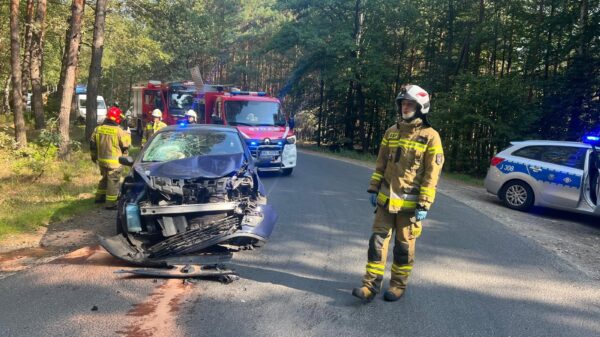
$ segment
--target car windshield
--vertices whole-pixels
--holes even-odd
[[[187,90],[182,90],[180,91],[173,91],[170,93],[168,102],[169,104],[169,111],[174,115],[180,117],[184,116],[185,112],[190,109],[193,109],[194,97],[194,92]]]
[[[227,123],[234,126],[238,125],[251,126],[285,126],[286,121],[280,109],[280,105],[275,102],[247,101],[225,101],[225,108]]]
[[[243,153],[243,148],[239,136],[234,132],[211,130],[188,129],[159,132],[153,139],[144,153],[142,160],[144,162],[161,162],[198,156],[209,155],[222,155]]]

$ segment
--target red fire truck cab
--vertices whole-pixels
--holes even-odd
[[[151,122],[152,118],[151,114],[154,109],[160,109],[162,113],[162,120],[168,125],[173,125],[184,119],[185,112],[190,109],[196,109],[195,98],[196,90],[193,82],[178,82],[166,84],[159,81],[150,81],[146,84],[133,86],[132,91],[131,103],[126,115],[128,119],[130,127],[141,135],[147,123]]]
[[[267,95],[263,92],[255,92],[241,91],[233,89],[227,92],[221,86],[216,86],[217,91],[205,91],[199,105],[204,107],[204,113],[203,120],[209,123],[235,126],[243,136],[255,160],[256,167],[261,171],[280,171],[285,175],[291,174],[297,162],[296,138],[293,132],[293,126],[282,110],[281,103],[278,99]]]

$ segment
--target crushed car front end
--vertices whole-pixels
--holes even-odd
[[[276,212],[267,202],[266,193],[253,165],[252,157],[235,129],[221,126],[193,126],[178,128],[173,126],[160,131],[142,151],[123,184],[119,201],[117,220],[117,236],[110,238],[100,238],[102,246],[115,256],[130,263],[147,266],[165,266],[176,262],[187,263],[191,257],[208,256],[215,253],[234,252],[262,246],[269,238],[277,220]]]

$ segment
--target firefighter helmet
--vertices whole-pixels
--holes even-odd
[[[429,112],[430,106],[430,101],[429,94],[425,90],[418,86],[409,84],[402,87],[396,98],[396,104],[400,112],[401,106],[401,102],[404,100],[408,100],[413,101],[417,104],[418,110],[421,114],[425,115]]]
[[[188,110],[185,114],[186,117],[192,117],[197,118],[197,115],[195,111],[190,109],[191,110]]]
[[[151,114],[152,116],[153,117],[158,118],[162,118],[162,113],[160,109],[154,109]]]
[[[118,124],[120,124],[122,119],[122,115],[121,110],[115,107],[113,107],[108,110],[106,118],[115,122]]]

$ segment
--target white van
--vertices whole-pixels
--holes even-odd
[[[85,122],[86,116],[86,106],[87,98],[85,94],[78,94],[76,98],[77,112],[77,116],[79,120]],[[97,123],[101,123],[105,119],[107,112],[107,107],[103,97],[101,96],[97,96]]]

